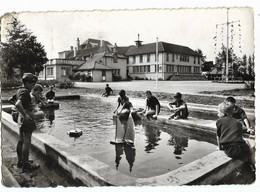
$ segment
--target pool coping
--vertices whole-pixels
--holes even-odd
[[[160,186],[190,185],[204,184],[212,184],[225,175],[230,173],[234,167],[239,167],[244,163],[238,160],[233,160],[226,156],[223,151],[217,151],[170,172],[157,176],[146,178],[136,178],[128,176],[110,167],[106,164],[86,154],[81,155],[70,153],[66,150],[69,146],[65,143],[49,135],[37,130],[32,134],[32,146],[41,151],[43,154],[48,156],[55,160],[63,169],[70,173],[72,178],[81,180],[86,186]],[[6,128],[10,132],[17,135],[19,134],[17,123],[13,122],[11,115],[2,110],[1,121],[3,125],[2,128]],[[251,140],[251,144],[255,144],[255,140]],[[2,109],[6,109],[7,107],[3,105]]]

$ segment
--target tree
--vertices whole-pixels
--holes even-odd
[[[44,47],[41,43],[37,42],[37,38],[22,25],[15,17],[12,17],[12,21],[8,24],[11,25],[10,29],[6,29],[8,34],[6,36],[7,40],[5,43],[1,43],[2,54],[3,66],[2,70],[6,73],[7,79],[9,79],[13,76],[15,69],[20,71],[20,77],[24,72],[38,73],[43,70],[43,64],[47,62],[46,51],[45,53]]]
[[[238,68],[238,72],[242,74],[243,75],[247,73],[247,56],[244,54],[241,61],[240,60],[240,64]]]
[[[254,67],[254,55],[252,56],[249,55],[248,60],[248,67],[247,72],[248,70],[248,75],[254,77],[255,76]]]
[[[226,71],[226,54],[227,48],[224,46],[222,46],[220,51],[215,59],[215,66],[217,69],[217,71],[221,71],[223,68],[224,70],[224,75]],[[236,76],[240,63],[239,65],[239,59],[234,53],[232,48],[231,47],[228,51],[228,63],[231,64],[231,67],[233,70],[234,75]],[[224,68],[223,67],[224,65]]]
[[[197,52],[201,57],[201,62],[204,63],[205,62],[206,56],[204,56],[202,50],[201,49],[198,49],[194,51]]]
[[[204,71],[210,71],[208,72],[212,71],[213,66],[214,68],[213,61],[205,61],[201,66],[201,70]]]

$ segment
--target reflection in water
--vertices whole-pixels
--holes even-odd
[[[174,146],[174,152],[172,152],[176,155],[181,155],[182,153],[182,151],[186,151],[186,149],[184,148],[188,147],[188,137],[183,137],[172,134],[170,139],[168,141],[168,145],[170,145]],[[176,156],[176,159],[182,159],[178,156]]]
[[[45,109],[44,111],[46,119],[48,119],[49,120],[51,125],[52,125],[53,121],[55,118],[55,116],[54,109],[50,109],[52,108],[48,109]]]
[[[119,165],[122,158],[123,153],[125,152],[126,160],[128,161],[129,165],[129,170],[131,173],[133,165],[135,160],[136,150],[135,148],[129,145],[125,144],[116,144],[115,147],[116,153],[116,157],[115,161],[116,165],[116,169],[118,170]]]
[[[159,141],[161,140],[160,135],[161,131],[158,129],[154,127],[147,125],[145,127],[145,135],[147,138],[146,143],[148,144],[145,147],[145,151],[148,153],[150,153],[152,149],[154,149],[156,148],[154,147],[159,145],[158,142]]]

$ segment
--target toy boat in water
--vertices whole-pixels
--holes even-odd
[[[83,133],[83,131],[79,129],[75,129],[75,130],[68,131],[67,134],[71,137],[80,137]]]
[[[59,107],[59,103],[58,102],[51,101],[49,102],[45,103],[47,104],[41,104],[40,102],[39,106],[38,104],[39,108],[43,109],[54,108],[58,109]]]
[[[135,135],[135,131],[134,122],[131,114],[127,122],[127,126],[126,131],[124,130],[123,126],[120,121],[118,116],[117,115],[115,121],[116,125],[116,131],[115,140],[111,140],[110,143],[113,144],[125,144],[134,145]]]

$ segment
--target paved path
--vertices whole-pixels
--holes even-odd
[[[181,92],[182,94],[199,95],[208,96],[212,96],[212,95],[206,94],[202,94],[199,92],[208,91],[219,91],[237,89],[244,89],[245,85],[241,83],[242,84],[234,84],[218,83],[214,83],[210,81],[158,81],[157,89],[156,86],[156,82],[154,81],[139,81],[135,80],[137,81],[114,82],[109,82],[109,83],[110,87],[115,90],[125,89],[126,90],[137,91],[141,91],[150,90],[153,92],[161,92],[172,93]],[[108,82],[76,82],[74,87],[89,88],[94,88],[103,89],[106,87],[105,86]],[[254,97],[240,96],[236,96],[236,99],[241,99],[254,100]],[[221,95],[214,95],[214,96],[218,97],[222,97],[224,98],[227,96]]]

